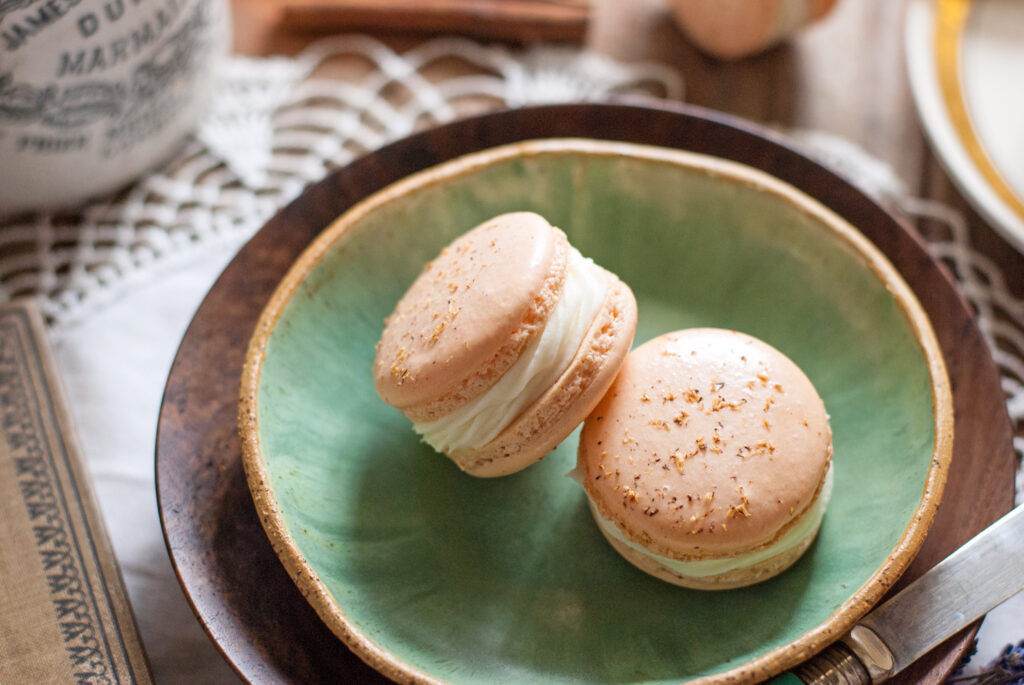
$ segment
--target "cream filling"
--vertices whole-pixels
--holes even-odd
[[[459,450],[480,448],[495,438],[527,407],[549,388],[568,367],[604,301],[608,285],[604,270],[574,248],[570,248],[565,279],[561,295],[552,310],[540,336],[525,349],[517,362],[485,393],[456,410],[433,421],[413,423],[414,430],[437,451],[448,453]]]
[[[793,549],[813,533],[821,521],[830,498],[833,485],[833,468],[830,464],[820,493],[806,513],[782,535],[777,542],[761,549],[731,557],[688,561],[678,560],[655,553],[627,538],[615,523],[604,518],[591,500],[591,508],[595,513],[595,518],[605,533],[634,550],[649,557],[670,570],[680,575],[695,578],[707,577],[750,567]]]

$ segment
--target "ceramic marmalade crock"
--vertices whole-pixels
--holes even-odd
[[[194,130],[214,91],[218,60],[227,52],[229,29],[227,0],[0,0],[0,219],[26,211],[67,208],[90,197],[115,191],[180,150],[186,136]]]

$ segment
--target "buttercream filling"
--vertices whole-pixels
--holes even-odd
[[[833,469],[830,463],[819,495],[804,514],[784,532],[778,541],[763,548],[735,556],[687,561],[670,558],[653,552],[626,537],[619,527],[612,521],[604,518],[591,499],[591,508],[600,526],[605,533],[630,548],[656,561],[663,566],[680,575],[695,578],[707,577],[741,569],[748,568],[789,551],[796,547],[815,531],[823,517],[831,494],[833,483]]]
[[[413,423],[414,430],[437,451],[448,453],[459,450],[480,448],[498,436],[522,411],[544,393],[570,365],[604,300],[608,285],[604,270],[574,248],[570,248],[565,279],[561,295],[553,308],[543,331],[524,351],[515,364],[486,392],[454,411],[433,421]]]

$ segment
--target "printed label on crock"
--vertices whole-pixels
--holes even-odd
[[[192,82],[209,57],[212,35],[211,2],[203,0],[0,0],[0,142],[7,137],[17,153],[53,156],[89,149],[103,159],[127,153],[164,129],[186,108]]]
[[[55,23],[72,10],[82,0],[0,0],[0,39],[3,49],[10,52],[19,49],[28,43],[30,39],[44,31],[47,27]],[[17,16],[7,17],[23,9],[27,10]]]

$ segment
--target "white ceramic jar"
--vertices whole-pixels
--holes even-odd
[[[32,210],[68,208],[90,197],[115,191],[180,150],[185,137],[193,130],[213,93],[217,62],[227,51],[230,31],[227,0],[0,0],[0,218]]]

